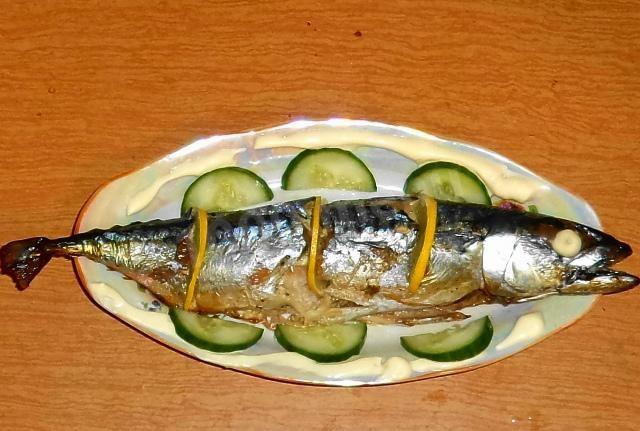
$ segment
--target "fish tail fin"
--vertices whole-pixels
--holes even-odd
[[[0,272],[12,278],[18,290],[24,290],[41,270],[50,260],[54,253],[52,245],[53,242],[46,238],[42,237],[36,237],[8,243],[0,248]]]

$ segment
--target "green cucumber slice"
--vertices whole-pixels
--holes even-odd
[[[490,343],[493,336],[493,326],[488,316],[483,318],[476,320],[462,327],[455,327],[436,333],[429,333],[418,335],[401,337],[401,345],[409,352],[416,356],[429,359],[434,361],[445,362],[459,361],[473,357],[485,350]]]
[[[482,181],[475,174],[465,167],[453,163],[440,161],[426,164],[413,171],[405,182],[404,191],[409,194],[420,193],[424,193],[440,200],[444,200],[456,202],[475,203],[489,205],[491,204],[491,199],[486,187]]]
[[[247,169],[236,167],[225,167],[211,171],[200,176],[189,187],[185,193],[181,207],[182,215],[186,214],[190,208],[201,208],[208,212],[219,211],[227,211],[268,201],[273,198],[273,193],[265,181],[254,173]]]
[[[365,191],[377,191],[375,178],[365,164],[350,151],[334,148],[324,148],[322,149],[307,149],[298,154],[289,164],[282,177],[282,189],[289,190],[322,188]]]
[[[286,350],[299,353],[318,362],[339,362],[359,353],[365,341],[367,330],[366,324],[359,322],[352,323],[305,327],[299,327],[284,325],[277,325],[275,332],[276,339]]]
[[[230,352],[245,349],[255,344],[261,337],[263,333],[263,329],[247,324],[230,321],[177,309],[170,309],[169,315],[175,327],[177,335],[189,343],[203,349],[215,352]]]

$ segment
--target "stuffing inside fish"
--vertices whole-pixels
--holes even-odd
[[[322,205],[316,273],[320,291],[310,290],[307,280],[313,199],[303,199],[246,210],[208,214],[206,248],[191,310],[203,313],[224,315],[273,327],[280,323],[305,325],[359,321],[380,324],[414,324],[437,320],[464,319],[463,308],[481,304],[522,302],[556,294],[599,294],[620,292],[640,284],[638,277],[609,268],[631,254],[631,247],[607,234],[575,222],[548,216],[481,205],[438,201],[435,235],[426,272],[417,290],[408,289],[420,228],[415,210],[422,198],[412,196],[336,202]],[[183,307],[197,252],[195,237],[195,216],[193,212],[183,218],[118,226],[105,230],[97,229],[60,239],[33,238],[12,242],[0,248],[0,266],[2,273],[10,276],[20,290],[25,288],[52,257],[86,257],[139,283],[170,307]]]

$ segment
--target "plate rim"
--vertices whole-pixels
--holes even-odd
[[[591,295],[593,300],[580,314],[571,321],[559,326],[530,342],[522,348],[492,360],[459,368],[424,373],[416,376],[391,381],[371,382],[350,380],[353,384],[344,385],[337,382],[321,382],[307,381],[267,374],[254,368],[229,366],[207,361],[180,347],[172,345],[140,327],[133,325],[115,311],[110,310],[95,299],[88,286],[90,284],[84,272],[82,263],[78,257],[72,257],[73,269],[84,293],[94,305],[128,327],[159,344],[193,360],[225,370],[231,370],[245,375],[277,382],[298,385],[325,387],[375,387],[409,383],[456,374],[466,373],[478,369],[506,360],[541,343],[550,337],[563,331],[585,317],[600,300],[601,295]],[[83,220],[95,199],[109,185],[154,164],[179,151],[197,147],[200,142],[213,138],[237,138],[280,130],[291,130],[295,124],[298,130],[320,125],[341,125],[349,127],[371,126],[396,129],[420,138],[434,139],[442,142],[470,147],[500,161],[514,164],[530,175],[553,185],[575,199],[581,202],[596,222],[598,228],[602,228],[601,221],[593,208],[586,200],[567,191],[551,181],[503,155],[474,143],[434,135],[411,127],[361,119],[330,118],[323,120],[300,119],[271,127],[205,136],[139,166],[112,177],[99,185],[84,202],[77,214],[72,229],[72,234],[78,234]],[[299,127],[304,123],[306,127]]]

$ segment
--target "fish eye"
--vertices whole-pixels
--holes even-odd
[[[551,245],[554,251],[560,255],[568,258],[576,256],[582,250],[582,240],[580,235],[574,229],[563,229],[557,233],[551,242]]]

